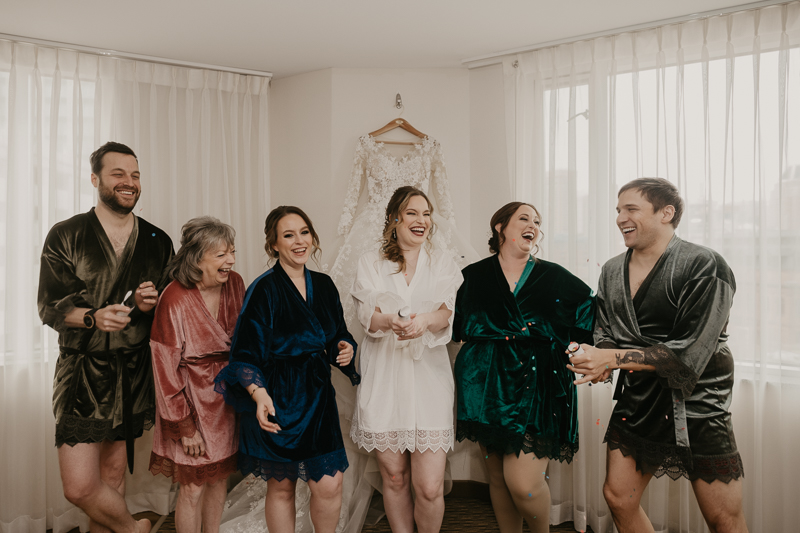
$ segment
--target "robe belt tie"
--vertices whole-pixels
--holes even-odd
[[[117,381],[117,387],[122,389],[122,423],[125,437],[128,469],[133,474],[134,457],[133,404],[131,381],[127,366],[127,357],[140,351],[150,344],[146,341],[136,346],[98,351],[84,351],[68,347],[60,346],[60,353],[64,355],[81,355],[98,359],[105,359],[110,363],[114,359],[119,370],[119,377]]]
[[[226,351],[222,353],[213,353],[196,359],[188,360],[182,359],[179,364],[179,367],[208,365],[219,362],[229,362],[229,355]]]
[[[687,448],[690,446],[688,433],[686,407],[685,403],[678,390],[672,389],[674,428],[676,443],[679,446]],[[621,370],[615,388],[613,396],[613,400],[617,401],[621,398],[627,380],[628,372]]]

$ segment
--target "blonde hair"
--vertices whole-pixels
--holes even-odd
[[[192,288],[202,280],[202,270],[198,266],[206,252],[221,244],[225,244],[229,248],[234,248],[235,231],[230,225],[223,223],[217,218],[209,216],[202,216],[191,219],[182,226],[181,233],[181,247],[169,263],[168,268],[169,277],[177,281],[187,288]]]

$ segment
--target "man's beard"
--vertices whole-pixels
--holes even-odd
[[[130,207],[120,204],[113,189],[109,189],[103,182],[102,178],[99,178],[98,194],[101,201],[113,211],[121,215],[127,215],[132,211],[139,199],[140,193],[133,189],[124,189],[133,191],[135,195],[133,204]]]

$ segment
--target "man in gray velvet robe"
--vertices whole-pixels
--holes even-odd
[[[602,268],[597,297],[596,348],[583,344],[584,354],[572,356],[570,369],[584,376],[575,383],[595,382],[607,378],[614,369],[621,369],[615,393],[616,402],[604,441],[608,443],[608,470],[603,491],[619,532],[654,531],[640,504],[641,496],[652,476],[686,477],[690,480],[702,512],[711,531],[747,531],[742,511],[742,465],[732,428],[730,409],[734,365],[726,330],[735,288],[734,274],[720,254],[707,248],[684,241],[674,234],[684,207],[676,187],[666,180],[645,178],[627,183],[618,193],[617,222],[629,251],[609,260]]]
[[[123,497],[126,458],[131,471],[133,466],[133,440],[153,424],[155,403],[149,342],[152,314],[159,292],[166,283],[166,266],[173,254],[172,241],[166,233],[132,213],[141,192],[138,163],[134,152],[125,145],[109,142],[92,154],[92,183],[99,190],[96,208],[56,224],[47,235],[42,252],[38,300],[40,319],[59,333],[60,354],[56,366],[53,397],[59,463],[65,496],[89,515],[91,532],[143,533],[150,528],[147,520],[136,522],[127,510]]]

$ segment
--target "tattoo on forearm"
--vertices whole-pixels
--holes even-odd
[[[635,351],[628,351],[624,353],[620,352],[615,352],[616,365],[619,367],[623,364],[630,363],[644,364],[645,355],[639,352]]]
[[[657,367],[661,365],[669,364],[673,362],[669,353],[665,350],[660,349],[656,346],[639,351],[614,352],[617,366],[628,363],[647,365]]]

